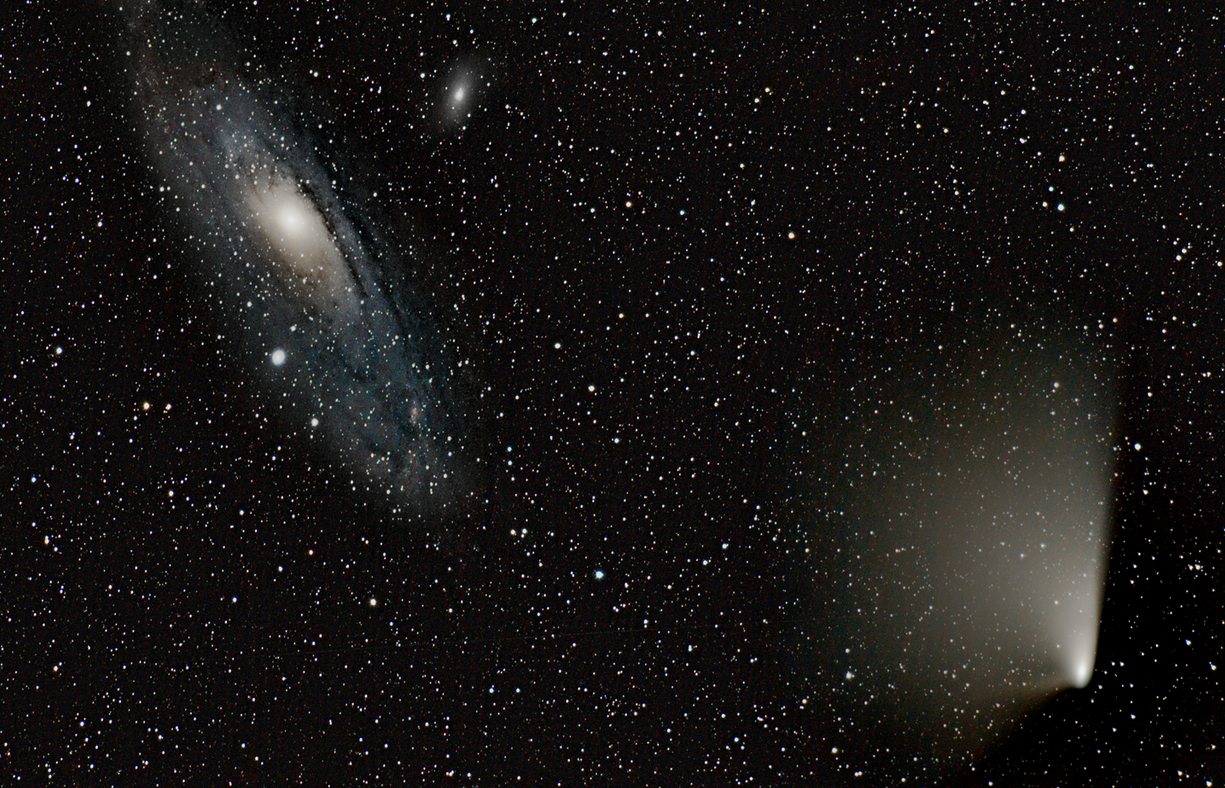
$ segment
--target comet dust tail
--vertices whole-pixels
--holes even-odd
[[[807,656],[796,672],[809,697],[820,697],[850,731],[904,754],[907,764],[925,763],[932,776],[971,763],[1027,714],[1059,693],[1089,685],[1096,656],[1117,459],[1115,370],[1108,349],[1065,330],[966,326],[939,345],[885,353],[847,365],[856,377],[844,383],[815,382],[795,408],[809,440],[800,462],[803,498],[812,504],[803,514],[805,601],[796,611],[797,649]]]

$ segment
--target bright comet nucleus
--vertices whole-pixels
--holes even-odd
[[[1074,686],[1077,688],[1084,688],[1089,682],[1092,675],[1093,666],[1091,658],[1086,657],[1076,664],[1073,679]]]

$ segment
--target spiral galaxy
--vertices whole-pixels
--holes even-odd
[[[372,218],[375,205],[349,173],[335,144],[284,89],[253,65],[218,18],[200,3],[146,0],[121,8],[125,29],[124,55],[131,78],[134,115],[169,211],[201,254],[199,272],[228,320],[237,326],[245,356],[275,402],[293,409],[293,420],[324,437],[337,465],[348,468],[362,487],[388,499],[394,510],[422,512],[451,508],[467,493],[470,475],[463,464],[467,418],[457,388],[465,365],[435,318],[429,295],[412,277],[415,250],[411,244],[393,242]]]

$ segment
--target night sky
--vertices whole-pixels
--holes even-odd
[[[362,227],[390,304],[412,303],[433,371],[417,389],[449,402],[446,419],[400,415],[406,466],[452,450],[462,480],[438,506],[389,490],[330,435],[307,426],[320,402],[354,414],[384,372],[325,376],[307,359],[292,396],[268,382],[288,356],[252,352],[261,328],[216,294],[218,245],[191,201],[172,197],[133,89],[131,30],[113,2],[20,2],[0,15],[0,231],[4,256],[0,368],[0,783],[20,785],[330,785],[1225,786],[1222,520],[1225,293],[1222,21],[1205,11],[1060,3],[789,7],[389,4],[372,0],[220,0],[204,4],[205,33],[191,85],[217,70],[251,76],[294,120],[287,145],[316,156],[338,196],[326,228]],[[384,370],[413,367],[414,341],[387,340]]]

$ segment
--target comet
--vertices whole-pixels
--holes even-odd
[[[868,741],[895,756],[894,764],[880,764],[882,780],[899,776],[889,770],[926,768],[931,775],[970,761],[989,749],[1026,715],[1058,695],[1092,684],[1109,541],[1116,457],[1114,372],[1104,348],[1045,329],[1015,329],[970,334],[932,346],[847,365],[850,384],[815,383],[811,396],[821,404],[796,421],[811,438],[805,485],[815,506],[805,524],[808,600],[796,618],[799,685],[805,693],[826,698],[841,742]],[[845,391],[839,400],[823,393]]]

